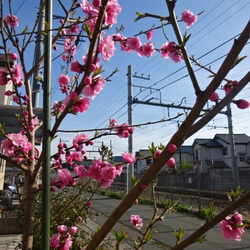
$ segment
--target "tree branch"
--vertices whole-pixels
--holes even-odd
[[[199,238],[203,235],[209,230],[213,227],[215,226],[221,221],[228,215],[230,214],[239,207],[249,202],[250,200],[250,192],[248,192],[237,200],[233,202],[226,208],[212,219],[208,221],[202,226],[184,240],[177,245],[172,248],[172,250],[181,250],[193,243]]]
[[[197,101],[185,120],[173,136],[169,142],[174,144],[179,148],[185,140],[185,137],[189,130],[191,129],[192,125],[198,117],[205,104],[211,95],[219,86],[233,65],[238,55],[243,48],[247,42],[248,38],[250,34],[250,21],[233,47],[224,61],[218,72],[216,76],[212,81],[205,92],[197,97]],[[133,205],[135,200],[140,196],[143,191],[142,186],[144,185],[148,186],[154,179],[158,174],[162,168],[172,155],[170,152],[169,152],[167,146],[152,165],[148,169],[140,180],[132,189],[123,200],[112,213],[103,225],[98,232],[95,233],[91,241],[85,250],[89,250],[96,249],[101,242],[112,228],[126,211]]]
[[[187,51],[183,42],[183,39],[177,23],[177,21],[175,17],[174,6],[173,2],[170,2],[170,0],[166,0],[166,2],[169,12],[170,21],[172,25],[178,42],[181,46],[183,57],[185,61],[186,66],[190,77],[193,84],[194,89],[197,96],[201,94],[201,91],[195,75],[190,61],[189,58]]]
[[[100,33],[104,16],[106,7],[108,2],[108,0],[104,0],[102,1],[102,5],[100,8],[99,14],[97,20],[93,34],[89,47],[88,53],[87,60],[85,64],[85,72],[83,77],[79,85],[76,89],[75,91],[79,94],[81,92],[85,85],[84,86],[84,81],[85,77],[89,74],[88,70],[91,63],[96,43],[97,40]],[[61,123],[68,113],[69,110],[72,106],[74,102],[75,101],[71,100],[69,102],[62,113],[61,114],[56,121],[52,130],[51,131],[51,137],[53,137],[56,133],[56,132],[59,127]]]
[[[188,138],[197,132],[200,128],[204,126],[216,116],[228,103],[230,103],[233,98],[250,82],[250,70],[239,82],[239,84],[228,94],[210,111],[198,121],[195,123],[193,125],[190,129],[186,135],[186,139]]]

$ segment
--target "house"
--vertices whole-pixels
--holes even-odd
[[[209,172],[209,168],[219,169],[222,168],[232,168],[232,163],[233,157],[231,148],[230,143],[230,139],[228,134],[216,134],[213,139],[195,139],[193,143],[194,157],[196,161],[200,166],[200,172],[205,173]],[[234,154],[236,158],[236,163],[238,167],[250,167],[250,137],[244,134],[234,134]]]
[[[136,152],[136,156],[137,160],[138,158],[140,159],[136,161],[135,166],[138,174],[146,171],[148,167],[152,164],[153,160],[152,158],[146,158],[152,155],[151,154],[149,150],[150,149],[143,149]],[[177,168],[184,159],[188,165],[188,163],[193,163],[194,158],[193,155],[193,151],[192,146],[189,146],[183,145],[174,153],[173,158],[175,159]],[[167,171],[167,166],[165,166],[162,171]]]

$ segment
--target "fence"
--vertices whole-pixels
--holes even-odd
[[[192,171],[188,170],[187,171],[183,171],[174,175],[170,175],[166,172],[162,172],[158,175],[158,179],[157,186],[160,187],[172,187],[170,186],[176,187],[205,190],[224,191],[228,192],[235,189],[234,186],[233,176],[232,169],[226,168],[222,168],[218,169],[208,169],[208,173],[197,173],[197,170]],[[250,191],[250,183],[249,179],[250,175],[250,167],[242,167],[238,169],[239,181],[240,187],[246,191]],[[122,173],[122,175],[116,178],[115,183],[121,183],[126,184],[127,178],[126,173]],[[142,174],[136,174],[137,178],[141,178]]]
[[[234,186],[233,176],[232,169],[216,169],[210,170],[206,173],[197,173],[197,171],[192,172],[188,171],[184,171],[175,175],[168,175],[163,172],[158,177],[158,186],[170,186],[188,188],[199,188],[203,190],[227,191],[231,191],[231,189],[235,189]],[[240,187],[246,191],[250,191],[250,184],[249,180],[250,172],[250,168],[238,168],[239,181]]]

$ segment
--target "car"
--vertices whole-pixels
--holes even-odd
[[[3,189],[5,192],[10,194],[12,198],[14,198],[18,196],[18,193],[16,185],[5,182],[4,183],[4,187]]]

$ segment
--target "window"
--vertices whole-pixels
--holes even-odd
[[[151,165],[152,163],[152,159],[146,159],[146,165]]]
[[[223,155],[227,155],[228,154],[228,150],[227,147],[225,147],[221,150],[223,150]]]
[[[239,161],[242,162],[246,162],[246,154],[244,153],[239,153]]]

